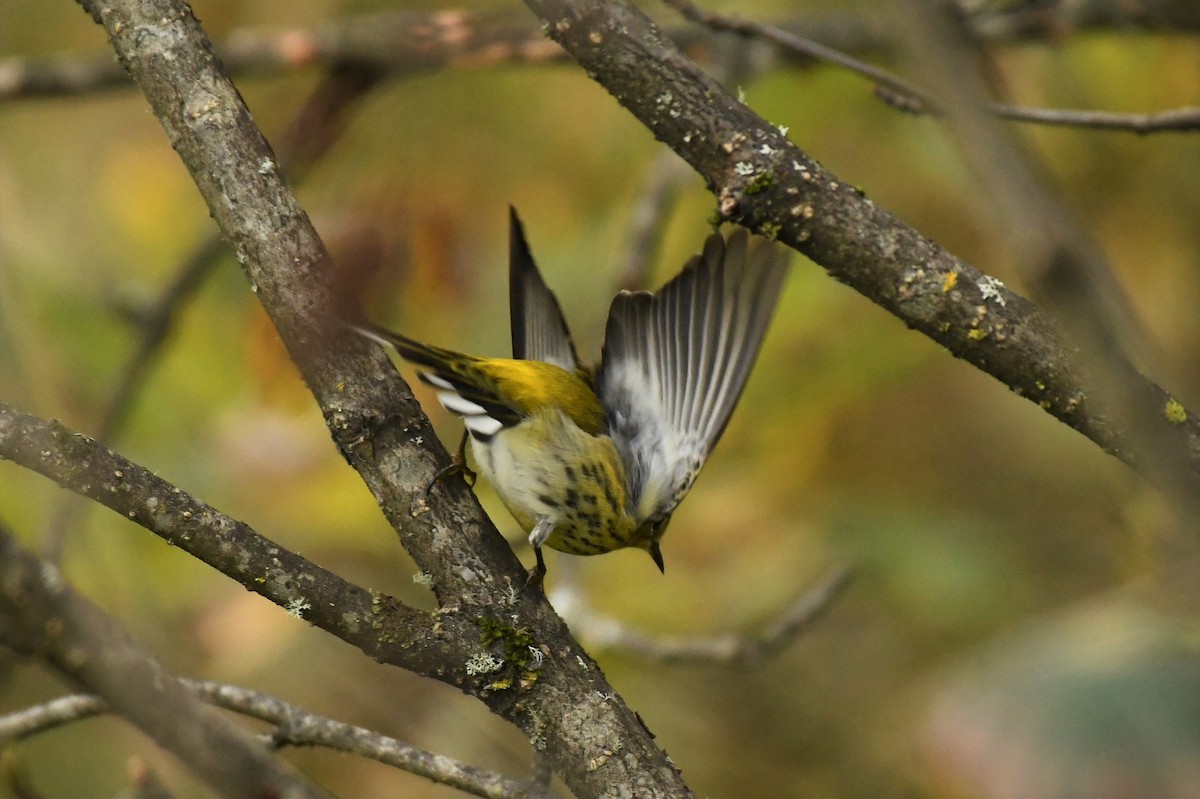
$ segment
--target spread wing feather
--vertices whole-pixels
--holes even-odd
[[[702,253],[689,261],[679,275],[657,292],[622,292],[612,302],[596,387],[607,414],[608,427],[627,468],[628,495],[639,520],[665,519],[686,494],[713,446],[717,443],[740,396],[771,319],[786,275],[787,257],[783,249],[759,240],[752,244],[746,230],[738,228],[727,240],[716,234],[707,238]]]
[[[541,361],[555,365],[569,372],[581,371],[581,366],[559,303],[543,279],[533,259],[525,238],[522,225],[514,208],[510,207],[510,257],[509,288],[513,357],[517,359]]]

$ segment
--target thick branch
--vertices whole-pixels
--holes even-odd
[[[437,628],[448,640],[447,646],[476,646],[479,658],[444,660],[439,678],[461,687],[526,732],[577,796],[687,796],[691,793],[637,716],[618,698],[538,590],[519,591],[526,573],[462,483],[442,482],[426,503],[425,484],[446,458],[427,420],[392,365],[378,348],[366,345],[333,321],[329,257],[310,222],[282,179],[272,153],[182,0],[108,0],[83,4],[108,31],[113,48],[147,98],[247,274],[254,290],[320,405],[337,445],[366,481],[409,552],[428,575],[442,608]]]
[[[862,192],[838,179],[788,140],[784,134],[734,98],[671,45],[642,13],[624,0],[579,2],[562,0],[526,0],[547,21],[549,31],[600,84],[699,173],[717,197],[720,214],[787,243],[886,310],[1080,432],[1110,453],[1137,466],[1124,428],[1094,407],[1075,356],[1054,322],[1034,304],[944,250],[867,199]],[[1153,414],[1180,457],[1186,460],[1200,491],[1200,421],[1157,385],[1135,374],[1138,401]]]
[[[116,622],[69,587],[57,569],[18,546],[9,533],[0,526],[0,638],[19,651],[40,656],[68,676],[92,690],[163,747],[175,755],[224,796],[257,799],[264,797],[325,797],[325,793],[303,779],[251,735],[194,698],[175,677],[134,648]]]
[[[232,519],[88,437],[71,431],[58,422],[47,422],[0,404],[0,458],[11,460],[101,504],[140,525],[253,591],[380,660],[395,664],[427,676],[436,676],[446,659],[466,659],[471,651],[453,650],[451,638],[434,634],[434,619],[391,598],[367,591],[266,539],[244,523]]]

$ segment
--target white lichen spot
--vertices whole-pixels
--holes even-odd
[[[416,584],[429,588],[432,588],[434,583],[434,579],[432,575],[425,571],[420,571],[412,574],[412,581]]]
[[[472,676],[493,673],[501,669],[504,665],[504,661],[496,658],[487,653],[478,653],[470,657],[465,665],[466,673]]]
[[[656,103],[661,106],[670,104],[673,99],[673,95],[670,91],[666,91],[656,97]]]
[[[759,153],[765,156],[769,156],[775,154],[775,149],[764,143],[759,149]]]
[[[990,276],[985,276],[980,280],[976,284],[984,301],[992,300],[1002,307],[1006,305],[1006,299],[1002,291],[1005,287],[1002,282]]]
[[[589,669],[586,663],[581,656],[577,655],[576,658],[578,664],[581,669],[585,670]]]
[[[423,436],[417,435],[419,436],[415,436],[413,440],[415,444],[419,446],[423,444]]]
[[[534,668],[540,667],[543,661],[544,656],[542,651],[536,646],[531,645],[527,647],[530,654],[530,661]]]
[[[745,103],[746,98],[746,94],[742,86],[739,85],[737,88],[737,98],[739,103]]]
[[[736,163],[734,167],[734,170],[737,175],[744,177],[753,175],[755,173],[755,169],[754,165],[748,162],[741,161]]]
[[[777,128],[780,134],[786,137],[788,135],[790,128],[784,125],[779,125]]]
[[[688,131],[683,137],[683,143],[690,143],[692,138],[692,132]]]
[[[44,586],[51,591],[56,592],[62,587],[62,576],[59,570],[52,564],[42,561],[40,569],[40,574],[41,580]]]
[[[260,175],[266,175],[271,174],[275,171],[276,167],[275,163],[269,158],[265,158],[259,163],[258,171]]]
[[[522,591],[510,583],[505,588],[505,598],[507,606],[511,606],[515,605]]]
[[[312,608],[311,604],[302,597],[296,597],[289,600],[285,608],[286,612],[290,615],[296,618],[303,618],[305,612]]]

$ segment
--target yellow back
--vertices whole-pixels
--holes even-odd
[[[599,435],[605,431],[604,410],[591,386],[580,376],[552,364],[534,361],[494,358],[479,358],[472,361],[469,368],[479,371],[494,387],[498,399],[526,416],[547,407],[554,407],[562,411],[583,430],[592,435]]]

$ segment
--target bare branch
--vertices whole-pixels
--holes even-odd
[[[908,44],[913,61],[950,101],[945,119],[966,160],[985,185],[1001,227],[1007,234],[1024,283],[1036,291],[1056,312],[1072,341],[1084,349],[1079,360],[1083,374],[1090,378],[1094,403],[1120,421],[1136,462],[1153,483],[1166,490],[1183,519],[1200,519],[1200,501],[1185,453],[1176,448],[1161,422],[1163,410],[1144,404],[1143,378],[1133,370],[1131,352],[1144,348],[1141,328],[1100,248],[1057,195],[1048,188],[1032,155],[984,111],[984,79],[976,70],[971,43],[962,27],[935,7],[911,0],[894,25]]]
[[[444,648],[438,678],[471,693],[534,739],[569,786],[581,798],[635,791],[646,796],[688,796],[691,792],[639,719],[614,693],[595,664],[535,588],[519,592],[526,573],[464,485],[442,481],[426,502],[425,484],[447,458],[423,413],[385,355],[336,324],[328,253],[279,172],[277,161],[182,0],[86,0],[84,5],[108,31],[111,44],[152,107],[245,270],[254,289],[323,412],[336,444],[365,480],[405,546],[430,579],[441,608],[435,625],[440,634],[421,649]],[[474,667],[479,659],[462,657],[467,646],[479,655],[509,639],[534,642],[505,656],[508,678]],[[494,620],[493,631],[512,631],[481,643],[480,619]],[[403,638],[393,638],[397,650],[409,645]],[[396,663],[413,656],[395,651]],[[612,741],[621,741],[620,753],[611,749]]]
[[[335,66],[316,87],[275,143],[281,167],[293,182],[300,182],[339,139],[346,128],[349,114],[380,81],[379,73],[354,66]],[[143,337],[123,369],[114,392],[102,416],[96,437],[107,442],[122,426],[154,355],[167,337],[181,308],[207,277],[227,247],[216,232],[197,245],[183,262],[176,277],[148,311],[138,316]]]
[[[139,524],[253,591],[302,617],[375,657],[430,676],[444,667],[445,658],[467,658],[471,651],[454,650],[452,636],[434,636],[429,615],[405,606],[388,597],[366,591],[270,541],[245,524],[232,519],[88,437],[73,432],[58,423],[43,421],[0,404],[0,456],[33,470]]]
[[[202,779],[225,796],[258,799],[263,796],[324,797],[328,795],[302,778],[248,733],[196,700],[173,676],[133,647],[116,621],[74,591],[55,567],[19,547],[7,530],[0,526],[0,638],[17,650],[42,658],[66,675],[99,694],[110,705],[192,769]]]
[[[77,694],[62,697],[22,710],[0,716],[0,741],[6,742],[20,740],[89,718],[110,712],[109,705],[101,698],[92,694]]]
[[[369,730],[322,717],[272,696],[240,687],[204,681],[189,681],[188,685],[199,696],[215,705],[276,725],[269,737],[275,746],[319,746],[366,757],[474,795],[502,799],[517,799],[528,794],[529,783],[510,779],[452,758],[430,752]]]
[[[554,603],[589,646],[629,652],[651,660],[674,663],[733,665],[757,665],[787,647],[822,617],[851,579],[851,571],[845,567],[837,567],[814,587],[806,590],[785,606],[757,637],[738,634],[688,637],[651,635],[631,628],[616,619],[596,613],[587,606],[586,598],[574,587],[569,594],[555,590]]]
[[[390,76],[400,76],[452,65],[481,67],[503,62],[562,60],[565,54],[528,23],[528,17],[511,13],[482,13],[460,10],[431,12],[402,10],[338,19],[312,29],[239,29],[218,46],[218,55],[232,74],[287,72],[314,66],[350,66]],[[51,97],[132,88],[127,72],[108,54],[100,56],[63,56],[52,59],[0,58],[0,98],[26,98]]]
[[[779,27],[733,15],[723,15],[702,10],[690,0],[665,0],[686,18],[716,31],[726,31],[749,37],[757,37],[775,44],[796,57],[813,59],[834,65],[872,81],[877,95],[891,106],[908,113],[942,115],[944,110],[940,101],[919,86],[886,70],[855,58],[844,52]],[[1200,130],[1200,108],[1182,108],[1148,114],[1127,114],[1078,110],[1025,108],[999,103],[989,103],[986,107],[995,116],[1014,121],[1146,134],[1169,131],[1175,132]]]
[[[274,725],[276,729],[262,739],[273,746],[318,746],[365,757],[477,796],[504,799],[523,797],[529,793],[530,783],[508,778],[445,756],[432,753],[369,730],[322,717],[273,696],[237,686],[184,678],[179,681],[193,696],[209,704]],[[20,740],[111,711],[108,704],[95,694],[65,696],[0,717],[0,740]]]
[[[1080,367],[1080,355],[1064,343],[1059,326],[1033,303],[936,245],[824,169],[783,134],[738,101],[666,41],[645,15],[623,0],[566,3],[562,0],[526,0],[547,22],[550,33],[643,124],[693,166],[717,198],[719,214],[790,245],[883,308],[1094,441],[1106,451],[1147,473],[1131,449],[1126,426],[1096,407]],[[1134,373],[1137,401],[1189,468],[1180,478],[1191,483],[1200,496],[1200,420],[1159,386]]]
[[[120,433],[157,356],[170,335],[182,310],[216,268],[228,248],[218,231],[214,231],[193,247],[176,272],[176,276],[153,304],[137,315],[141,336],[137,346],[127,359],[116,380],[115,388],[100,412],[95,437],[109,443]],[[311,93],[291,123],[279,137],[278,150],[283,168],[293,181],[301,181],[346,130],[348,113],[380,82],[377,72],[352,66],[335,66]],[[78,528],[83,505],[76,500],[61,503],[43,536],[45,553],[52,562],[59,562],[67,531]]]
[[[1200,107],[1186,107],[1146,114],[1129,114],[1098,111],[1032,108],[993,103],[988,106],[996,116],[1011,120],[1032,122],[1053,126],[1065,126],[1103,130],[1125,131],[1141,134],[1164,132],[1182,132],[1200,130]]]
[[[775,26],[746,19],[739,16],[727,16],[704,11],[689,0],[666,0],[686,18],[716,31],[726,31],[745,36],[756,36],[771,42],[800,57],[829,63],[870,80],[890,94],[904,98],[907,110],[918,113],[933,109],[933,102],[916,86],[886,70],[856,59],[841,51]]]
[[[969,20],[972,36],[986,41],[1043,38],[1057,40],[1075,31],[1104,30],[1120,31],[1137,30],[1171,33],[1200,33],[1200,6],[1190,0],[1139,0],[1135,3],[1118,0],[1074,0],[1070,2],[1034,3],[996,3],[977,0],[958,0]]]

